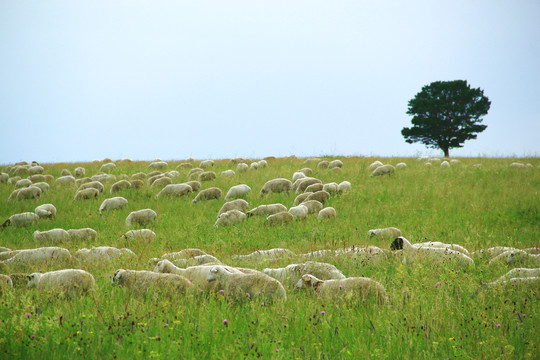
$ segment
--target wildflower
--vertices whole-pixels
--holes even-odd
[[[526,317],[526,314],[522,314],[523,317]]]
[[[110,278],[113,276],[110,274],[107,276]]]
[[[26,315],[27,318],[31,317],[31,315],[32,314],[28,313]]]
[[[500,328],[501,326],[501,325],[499,322],[496,326],[498,327],[496,328]]]
[[[402,289],[402,293],[405,293],[407,291],[403,290]]]
[[[260,291],[259,290],[258,295],[261,295],[263,293]]]
[[[440,282],[436,282],[434,286],[435,287],[437,287],[441,285],[441,283]]]
[[[342,285],[339,285],[339,289],[342,289]]]
[[[228,326],[228,321],[229,320],[225,319],[224,318],[223,323],[225,326]]]
[[[222,289],[221,288],[219,292],[221,293],[224,293],[224,290]]]
[[[33,339],[37,336],[34,334],[32,334],[31,337]]]
[[[275,347],[274,352],[279,352],[279,350],[280,349],[276,348]]]
[[[164,327],[168,327],[169,326],[168,322],[166,323],[165,323]]]
[[[325,313],[325,312],[323,309],[320,313],[322,314],[320,315],[324,315]]]
[[[247,292],[246,291],[246,296],[250,298],[252,296]]]

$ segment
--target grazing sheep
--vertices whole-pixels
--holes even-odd
[[[200,189],[202,185],[201,182],[200,182],[196,180],[192,180],[185,183],[186,184],[192,187],[193,192],[198,192]]]
[[[381,166],[383,166],[383,163],[379,161],[374,161],[373,163],[369,165],[368,170],[371,171],[372,171]]]
[[[122,237],[127,239],[140,240],[152,241],[156,239],[156,233],[149,229],[139,229],[137,230],[131,230],[125,233]]]
[[[28,212],[24,212],[26,213],[22,213],[13,215],[2,224],[2,227],[10,226],[17,227],[24,227],[32,225],[37,223],[39,219],[38,215],[34,213]]]
[[[134,189],[139,189],[143,187],[144,186],[144,182],[143,180],[135,179],[130,181],[131,183],[131,187]]]
[[[90,182],[82,184],[79,186],[78,191],[85,190],[83,189],[93,188],[98,190],[100,192],[98,193],[103,193],[105,186],[99,181],[90,181]]]
[[[75,177],[80,178],[85,176],[86,172],[85,168],[81,167],[77,167],[74,171]]]
[[[116,176],[108,174],[97,174],[89,178],[93,181],[105,182],[107,181],[111,182],[116,181]]]
[[[12,177],[8,179],[8,183],[11,185],[13,185],[22,178],[19,176],[14,176],[16,177]]]
[[[326,160],[324,160],[320,161],[317,165],[317,168],[320,169],[327,169],[329,165],[330,162]]]
[[[440,165],[441,168],[450,168],[450,163],[447,161],[443,161]]]
[[[283,284],[287,282],[294,287],[304,274],[310,274],[322,280],[337,279],[344,279],[345,275],[333,265],[331,264],[319,262],[307,261],[308,262],[297,264],[291,264],[283,268],[266,268],[262,270],[262,272],[278,280]]]
[[[68,263],[71,261],[72,257],[69,250],[59,247],[41,247],[41,248],[17,250],[13,251],[11,257],[2,262],[5,264],[10,265],[33,266],[38,266],[45,265],[49,263]]]
[[[431,168],[432,166],[433,165],[429,162],[427,162],[423,165],[427,168]]]
[[[192,164],[188,162],[189,163],[182,163],[177,166],[176,169],[183,169],[192,168],[193,166]]]
[[[91,178],[87,177],[83,177],[85,178],[76,179],[76,180],[75,184],[78,189],[81,185],[91,182],[92,182]]]
[[[291,207],[288,211],[295,219],[301,220],[307,218],[308,214],[308,208],[304,205],[301,204],[296,206]]]
[[[151,163],[150,163],[148,167],[146,168],[149,170],[157,169],[158,170],[162,170],[168,167],[168,163],[164,161],[155,161]]]
[[[15,185],[15,189],[19,189],[29,187],[31,184],[32,186],[32,181],[28,179],[20,179],[22,180],[18,180]]]
[[[448,261],[466,266],[470,266],[474,265],[474,261],[466,254],[460,251],[454,250],[448,247],[441,247],[423,246],[426,244],[412,244],[404,237],[400,236],[393,241],[390,247],[391,250],[403,250],[408,257],[405,261],[413,261],[419,258],[424,258],[429,259],[432,264],[444,263]]]
[[[118,248],[107,246],[102,246],[98,247],[93,247],[90,249],[84,248],[77,251],[74,255],[75,258],[82,262],[98,263],[102,263],[116,261],[122,258],[125,259],[137,260],[137,255],[133,251],[127,248],[118,249]]]
[[[36,199],[40,196],[42,192],[40,188],[34,185],[28,186],[30,187],[20,189],[17,194],[17,199],[18,201],[30,199]]]
[[[274,214],[273,214],[267,217],[265,223],[268,225],[276,225],[285,224],[293,221],[294,219],[293,215],[286,211],[284,211]]]
[[[317,295],[324,299],[336,299],[352,297],[357,297],[364,301],[370,298],[375,298],[378,304],[383,304],[386,300],[386,290],[380,283],[369,278],[363,277],[352,277],[340,279],[321,280],[314,276],[309,274],[304,274],[301,279],[297,282],[296,287],[298,289],[309,288],[314,290]]]
[[[222,171],[220,175],[222,177],[234,177],[236,175],[234,171],[232,170],[224,170],[226,171]]]
[[[38,187],[41,191],[41,193],[44,193],[48,191],[50,187],[48,183],[46,182],[36,182],[38,183],[34,183],[33,186]]]
[[[457,244],[447,244],[440,242],[436,241],[432,241],[430,242],[419,243],[413,244],[413,247],[420,248],[427,248],[425,247],[434,248],[439,248],[448,249],[461,252],[470,258],[470,254],[468,250],[462,246]]]
[[[376,237],[382,239],[395,239],[403,234],[401,232],[398,228],[393,227],[389,227],[387,228],[377,229],[373,229],[369,230],[367,234],[368,234],[369,237]]]
[[[156,179],[151,183],[150,187],[153,188],[162,188],[168,185],[173,183],[172,179],[169,177],[163,175],[163,176],[160,177]]]
[[[323,209],[323,204],[320,202],[316,200],[307,200],[301,203],[308,208],[308,213],[311,214],[317,213]]]
[[[267,161],[263,159],[264,160],[260,160],[257,164],[258,164],[258,168],[266,168],[268,165]]]
[[[237,165],[236,172],[246,172],[248,170],[249,166],[245,163],[240,163]]]
[[[257,170],[258,168],[258,163],[256,162],[254,162],[250,164],[250,169],[253,170]]]
[[[536,266],[540,266],[540,255],[529,254],[525,251],[521,250],[510,250],[512,251],[507,251],[500,254],[489,261],[489,264],[494,264],[498,263],[503,262],[510,265],[521,263],[526,263],[530,262]]]
[[[70,172],[68,169],[63,169],[61,172],[61,176],[72,176],[71,170]]]
[[[13,289],[13,282],[10,276],[0,274],[0,294],[3,294]]]
[[[71,229],[67,230],[67,232],[72,240],[81,242],[84,241],[94,241],[97,237],[97,233],[94,229],[90,228],[83,228],[79,229]]]
[[[120,180],[112,185],[110,191],[111,194],[113,194],[122,190],[131,188],[131,184],[129,181],[125,180]]]
[[[146,180],[147,176],[147,174],[143,172],[140,172],[136,173],[131,176],[131,180]]]
[[[340,160],[334,160],[330,162],[328,166],[329,169],[338,168],[342,168],[343,164],[344,163]]]
[[[314,184],[322,184],[322,181],[318,179],[309,177],[305,177],[307,178],[299,179],[297,182],[295,186],[296,186],[296,192],[299,193],[306,191],[307,187]]]
[[[38,291],[43,292],[50,292],[63,293],[70,296],[81,295],[85,295],[94,291],[95,287],[95,280],[93,276],[86,271],[79,269],[63,269],[65,270],[60,270],[43,273],[33,273],[29,275],[28,288],[37,288]]]
[[[220,260],[213,256],[208,254],[204,254],[206,255],[201,255],[192,257],[187,259],[178,259],[173,261],[173,262],[176,266],[183,267],[202,265],[220,265],[222,264]]]
[[[189,193],[193,192],[193,190],[190,185],[184,184],[170,184],[166,186],[156,195],[156,199],[160,199],[159,198],[164,196],[173,197],[178,197],[182,196],[189,195]]]
[[[282,178],[278,178],[276,179],[270,180],[265,183],[262,188],[260,192],[261,197],[262,196],[267,195],[274,193],[289,192],[292,186],[292,184],[290,180]]]
[[[142,295],[146,294],[151,289],[152,289],[161,295],[168,295],[175,296],[186,293],[191,289],[193,285],[191,281],[184,277],[179,275],[167,273],[160,273],[148,271],[127,270],[121,269],[116,271],[113,277],[112,283],[126,287],[135,292]]]
[[[294,173],[292,179],[293,183],[300,179],[304,178],[307,176],[302,172],[299,171]]]
[[[511,163],[510,166],[510,167],[515,168],[525,168],[525,164],[514,162],[515,163]]]
[[[249,206],[248,202],[242,199],[236,199],[238,200],[229,201],[223,204],[221,208],[218,213],[218,216],[230,210],[238,210],[244,213],[246,212]]]
[[[334,257],[349,257],[363,264],[366,263],[374,263],[381,262],[386,260],[386,255],[383,250],[375,246],[353,246],[347,248],[332,250],[324,249],[326,250],[319,250],[299,255],[298,254],[299,258],[308,259],[316,259]]]
[[[116,169],[116,165],[114,163],[110,162],[109,163],[103,164],[100,169],[100,171],[105,173],[109,173],[115,170]]]
[[[203,169],[207,168],[215,166],[214,165],[214,161],[212,160],[204,160],[200,162],[199,167]]]
[[[249,217],[255,215],[267,215],[265,216],[276,214],[280,212],[286,212],[287,208],[282,204],[278,203],[274,204],[264,205],[261,205],[247,212],[246,215]]]
[[[318,219],[319,221],[327,219],[336,219],[337,215],[336,214],[336,210],[332,207],[326,207],[319,211],[318,215]]]
[[[338,184],[334,182],[332,183],[324,184],[322,190],[326,191],[327,193],[332,194],[338,193]]]
[[[187,176],[191,179],[192,178],[198,177],[199,174],[204,172],[204,170],[200,168],[194,168],[189,171]]]
[[[206,200],[211,200],[218,199],[222,196],[222,192],[219,188],[215,187],[212,187],[207,189],[200,191],[198,195],[193,199],[192,203],[195,203]]]
[[[321,183],[316,183],[311,185],[310,185],[303,191],[306,192],[311,192],[313,193],[318,191],[322,191],[324,187],[325,186]]]
[[[304,161],[304,164],[317,163],[318,163],[323,160],[320,158],[314,157],[316,158],[309,158]]]
[[[39,174],[35,174],[28,177],[27,180],[31,181],[31,183],[35,183],[34,184],[38,182],[46,182],[46,176],[44,175]]]
[[[243,222],[245,220],[246,216],[243,212],[239,211],[240,210],[233,209],[219,215],[214,225],[217,229],[220,226],[224,226],[236,224]]]
[[[96,189],[92,188],[88,188],[86,189],[77,191],[73,200],[75,201],[79,200],[96,199],[99,195],[99,191]]]
[[[33,234],[35,240],[39,242],[60,242],[65,241],[70,239],[70,236],[66,230],[58,228],[46,231],[42,231],[36,230]]]
[[[481,256],[494,257],[503,253],[507,251],[511,251],[520,250],[518,249],[513,247],[495,246],[497,247],[493,247],[476,251],[471,254],[474,256]]]
[[[73,176],[67,175],[69,176],[62,176],[56,179],[55,183],[58,185],[65,186],[71,186],[75,184],[75,180],[76,180]]]
[[[509,283],[513,285],[519,282],[518,278],[519,279],[525,279],[536,278],[540,277],[540,268],[514,268],[498,279],[486,285],[490,286],[501,285],[505,285]]]
[[[401,162],[396,165],[396,169],[402,169],[408,166],[405,164],[407,163]]]
[[[247,197],[248,197],[251,192],[251,188],[248,185],[244,184],[239,184],[241,185],[236,185],[231,187],[227,193],[225,197],[225,201],[229,201],[235,199],[243,199]]]
[[[315,200],[321,203],[321,204],[325,204],[329,199],[330,198],[330,194],[327,192],[323,190],[319,190],[321,191],[317,191],[312,194],[309,195],[303,202],[303,203],[311,200]]]
[[[234,302],[259,298],[264,300],[266,304],[278,301],[286,301],[287,297],[286,292],[282,284],[277,280],[263,273],[246,274],[242,273],[232,272],[227,268],[218,266],[213,266],[208,273],[207,280],[209,282],[217,281],[224,290],[224,294],[229,301]]]
[[[200,182],[209,181],[216,179],[216,173],[212,171],[205,171],[207,172],[202,172],[198,174],[198,179]]]
[[[269,260],[290,258],[295,255],[291,250],[282,248],[274,248],[267,250],[258,250],[249,254],[245,255],[233,255],[232,258],[238,260],[254,261],[258,262],[264,260]]]
[[[312,192],[304,192],[296,197],[293,203],[293,206],[296,206],[300,204],[306,200],[309,196],[313,194]]]
[[[115,210],[123,208],[128,205],[128,200],[122,197],[115,197],[113,198],[105,199],[102,203],[99,209],[99,213],[101,214],[105,211]]]
[[[45,169],[41,166],[38,165],[34,166],[33,166],[28,169],[28,173],[32,175],[37,174],[41,174],[43,173]]]
[[[246,159],[242,157],[238,157],[236,158],[230,159],[228,163],[230,165],[238,164],[246,161]]]
[[[390,165],[384,165],[377,167],[372,173],[370,176],[377,176],[388,175],[392,174],[395,170],[394,166]]]
[[[137,225],[141,226],[150,225],[154,223],[157,217],[157,213],[151,209],[142,209],[142,210],[131,212],[126,219],[126,226],[131,227]]]
[[[1,173],[0,171],[0,183],[7,183],[9,178],[9,174],[5,173]]]
[[[13,190],[8,199],[7,202],[10,203],[17,199],[17,196],[21,189],[17,189]]]
[[[165,259],[169,260],[174,261],[178,259],[188,259],[197,256],[207,255],[205,252],[199,249],[193,248],[187,248],[189,249],[184,249],[180,251],[171,253],[167,253],[161,256],[161,260]]]

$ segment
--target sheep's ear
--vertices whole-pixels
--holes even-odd
[[[311,283],[311,279],[310,276],[305,274],[306,275],[302,275],[302,280],[307,283]]]

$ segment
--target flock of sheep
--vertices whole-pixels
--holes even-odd
[[[116,270],[111,283],[126,287],[135,293],[145,293],[149,290],[170,294],[203,293],[223,294],[230,302],[260,298],[266,303],[287,300],[287,289],[310,289],[319,296],[325,298],[373,298],[378,303],[384,303],[388,298],[384,285],[377,281],[364,277],[346,277],[335,265],[320,261],[343,256],[353,257],[365,262],[383,261],[391,256],[400,256],[404,262],[427,261],[432,264],[451,263],[457,266],[470,267],[485,259],[491,264],[502,262],[518,265],[525,262],[540,266],[540,248],[520,249],[499,246],[471,253],[461,245],[430,242],[411,244],[396,227],[369,230],[368,236],[391,241],[390,250],[369,246],[319,250],[303,254],[295,254],[291,250],[279,248],[234,255],[233,260],[255,263],[268,260],[300,260],[284,267],[259,270],[226,265],[214,256],[199,249],[185,249],[175,253],[169,253],[148,261],[153,270]],[[45,169],[38,164],[19,163],[6,169],[7,173],[0,173],[0,182],[15,186],[7,202],[36,199],[52,186],[76,188],[72,201],[80,201],[97,198],[106,191],[104,183],[112,183],[109,194],[114,195],[123,189],[147,186],[158,191],[154,198],[188,196],[196,193],[192,203],[220,199],[224,192],[216,187],[202,187],[216,178],[217,174],[210,170],[215,163],[211,160],[202,161],[196,169],[190,161],[178,165],[176,170],[162,173],[169,165],[159,159],[149,164],[148,171],[117,177],[109,173],[118,166],[110,160],[102,165],[99,172],[91,177],[86,177],[86,169],[79,167],[75,169],[74,176],[67,169],[56,179],[50,175],[42,175]],[[315,177],[312,170],[307,167],[293,173],[291,179],[283,178],[270,179],[261,187],[260,196],[265,198],[275,193],[296,192],[297,196],[290,207],[277,203],[266,204],[250,209],[247,200],[252,188],[246,184],[233,185],[227,192],[215,223],[216,228],[240,223],[253,216],[265,216],[267,225],[279,225],[301,220],[313,214],[321,221],[337,219],[336,209],[326,206],[329,199],[353,190],[350,182],[324,183]],[[56,246],[13,250],[0,247],[0,271],[8,272],[19,267],[36,269],[50,262],[67,266],[110,263],[122,259],[137,259],[137,255],[129,249],[105,246],[79,249],[72,255],[69,250]],[[40,291],[56,292],[75,296],[95,292],[94,276],[84,269],[66,269],[42,273],[0,275],[0,291],[7,291],[14,286],[36,287]],[[68,240],[93,242],[98,233],[89,227],[81,229],[34,231],[35,241],[49,245],[58,245]],[[35,211],[12,215],[1,226],[26,227],[57,216],[57,209],[52,203],[36,206]],[[500,286],[540,282],[540,268],[515,268],[486,286]],[[159,216],[153,209],[141,209],[130,213],[125,220],[126,228],[151,226]],[[124,208],[130,203],[124,197],[116,196],[105,199],[97,211],[102,214]],[[388,175],[408,165],[401,163],[394,166],[376,161],[368,167],[372,176]],[[230,160],[238,173],[268,167],[268,160],[253,162],[248,166],[243,158]],[[314,158],[306,160],[306,164],[316,163],[317,168],[339,172],[344,164],[339,160],[329,161]],[[157,235],[150,229],[130,229],[122,237],[154,241]],[[190,181],[182,183],[174,183],[180,176],[179,170],[191,169],[187,175]],[[235,171],[230,169],[222,172],[221,177],[235,176]],[[449,167],[452,162],[443,161],[440,167]],[[421,159],[431,166],[435,159]]]

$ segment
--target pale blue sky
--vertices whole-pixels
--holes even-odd
[[[489,128],[461,149],[450,150],[451,156],[539,156],[540,148],[540,1],[453,0],[449,1],[231,1],[71,1],[36,1],[4,0],[0,2],[0,118],[1,126],[0,165],[19,161],[60,162],[89,161],[102,158],[163,159],[244,157],[343,155],[408,156],[423,154],[443,155],[420,144],[406,144],[400,130],[411,123],[406,104],[425,85],[433,81],[463,79],[483,89],[493,104],[484,122]]]

